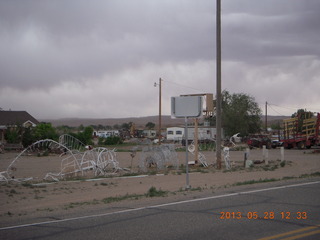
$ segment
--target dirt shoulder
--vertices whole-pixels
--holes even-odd
[[[285,152],[286,165],[280,166],[280,150],[276,149],[269,152],[269,164],[262,163],[246,170],[243,166],[244,152],[230,152],[230,157],[235,167],[230,171],[218,170],[213,167],[206,168],[200,167],[191,167],[189,177],[191,188],[185,192],[186,182],[186,175],[183,170],[162,171],[157,175],[144,175],[81,180],[63,181],[34,185],[30,183],[0,183],[0,226],[6,226],[13,223],[22,224],[35,219],[41,220],[60,219],[66,216],[78,216],[85,213],[100,213],[102,208],[104,212],[131,207],[160,203],[166,201],[176,201],[198,197],[202,195],[215,194],[220,191],[236,186],[243,186],[254,183],[266,184],[270,182],[275,182],[280,180],[293,181],[302,177],[319,177],[320,171],[320,155],[309,151],[290,150]],[[28,166],[27,172],[41,177],[46,170],[58,170],[61,159],[56,156],[40,157],[29,157],[21,159],[18,166]],[[120,165],[124,168],[130,167],[132,158],[128,152],[116,154]],[[15,154],[0,154],[0,171],[4,171],[14,158]],[[250,152],[250,160],[262,160],[262,153],[259,149]],[[214,162],[214,152],[204,152],[208,162]],[[179,165],[185,163],[185,153],[178,153]],[[139,153],[133,160],[134,169],[139,165]],[[156,198],[149,195],[155,194]],[[153,187],[154,192],[149,191]]]

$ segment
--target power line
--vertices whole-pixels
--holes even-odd
[[[268,105],[272,105],[280,108],[284,108],[290,110],[295,110],[300,108],[293,107],[289,107],[281,106],[271,103],[268,102]]]
[[[175,85],[187,88],[192,89],[197,91],[206,92],[206,91],[192,87],[178,83],[172,81],[162,80],[164,81]]]
[[[283,114],[282,114],[274,109],[275,108],[271,107],[273,106],[268,103],[268,106],[275,112],[281,116],[287,116]]]
[[[292,107],[286,106],[281,106],[271,103],[268,102],[268,105],[272,105],[277,107],[286,109],[291,110],[306,109],[308,109],[308,108],[303,107],[299,107],[291,106]],[[319,111],[319,109],[310,109],[310,107],[309,110],[315,111]]]

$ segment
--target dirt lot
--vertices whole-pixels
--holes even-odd
[[[34,183],[40,183],[47,172],[59,172],[61,164],[61,158],[57,155],[52,155],[39,157],[35,156],[24,156],[14,165],[27,177],[31,176],[35,179],[31,182],[20,183],[14,182],[7,183],[0,181],[0,227],[13,223],[24,223],[29,219],[40,218],[44,220],[63,217],[63,215],[74,215],[87,211],[94,212],[101,208],[110,209],[120,202],[132,207],[138,203],[137,199],[145,201],[152,201],[157,198],[146,197],[152,187],[156,188],[155,194],[164,195],[173,200],[178,200],[187,197],[193,197],[202,192],[216,192],[220,189],[257,182],[265,182],[279,180],[286,180],[301,177],[309,177],[320,174],[320,154],[310,150],[285,150],[286,165],[280,166],[280,149],[271,149],[268,156],[269,164],[262,163],[250,168],[243,168],[244,151],[230,151],[230,158],[234,165],[233,170],[226,171],[224,165],[222,169],[218,170],[212,166],[206,168],[194,166],[190,168],[190,181],[191,189],[185,192],[186,182],[186,175],[182,169],[165,170],[157,173],[141,174],[136,176],[112,177],[93,179],[82,179],[72,178],[67,180],[34,185]],[[117,158],[121,168],[131,168],[131,159],[130,152],[117,152]],[[0,172],[5,171],[18,153],[0,154]],[[258,149],[250,152],[249,160],[262,160],[262,150]],[[209,164],[212,164],[216,159],[213,151],[203,152]],[[137,172],[140,156],[140,151],[133,159],[133,171]],[[185,152],[178,152],[179,166],[185,163]],[[194,159],[190,153],[189,160]]]

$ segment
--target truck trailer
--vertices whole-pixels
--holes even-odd
[[[280,140],[283,142],[283,146],[287,149],[294,148],[304,149],[305,148],[311,148],[312,146],[316,146],[320,144],[320,113],[317,113],[317,115],[312,117],[305,114],[303,116],[299,116],[292,118],[282,120],[284,125],[283,138]]]

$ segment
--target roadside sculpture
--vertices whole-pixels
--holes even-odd
[[[140,170],[145,172],[146,171],[151,168],[155,168],[158,170],[163,170],[165,167],[170,165],[176,168],[178,167],[178,159],[174,144],[161,144],[163,145],[151,146],[152,145],[148,146],[142,148],[142,151],[140,157],[139,166]]]
[[[240,143],[241,141],[241,137],[239,137],[239,134],[241,133],[236,133],[238,134],[234,134],[232,137],[231,136],[229,140],[232,144],[234,148],[236,145],[236,143]]]
[[[121,169],[118,162],[116,158],[116,154],[115,149],[111,150],[106,148],[100,147],[88,150],[84,152],[78,152],[66,154],[66,156],[61,162],[61,171],[58,173],[47,173],[44,179],[51,179],[57,181],[61,178],[70,177],[77,175],[83,176],[88,173],[90,173],[95,177],[100,176],[104,176],[115,173]]]
[[[229,147],[224,147],[223,150],[223,155],[225,163],[225,166],[227,170],[230,170],[231,168],[230,156],[229,151],[230,150]]]
[[[198,152],[198,159],[201,164],[205,167],[208,167],[208,164],[204,155],[205,154],[203,154],[200,152]],[[188,147],[188,151],[193,155],[195,155],[195,146],[193,141]]]
[[[103,147],[95,148],[86,148],[84,144],[77,139],[69,135],[61,135],[58,142],[51,139],[40,140],[25,148],[10,164],[5,171],[0,173],[0,181],[23,181],[32,180],[34,176],[26,176],[27,173],[19,174],[19,168],[18,163],[22,160],[23,162],[23,157],[31,154],[38,153],[43,150],[58,153],[62,159],[60,165],[60,171],[54,172],[49,172],[45,174],[44,179],[58,181],[61,179],[72,176],[83,176],[90,173],[94,176],[104,176],[115,173],[121,169],[117,160],[115,149],[111,150]],[[38,168],[37,164],[34,168]]]
[[[85,148],[86,147],[84,143],[81,142],[81,141],[74,137],[68,134],[64,134],[59,137],[59,143],[65,147],[69,149],[74,150],[83,151]]]

